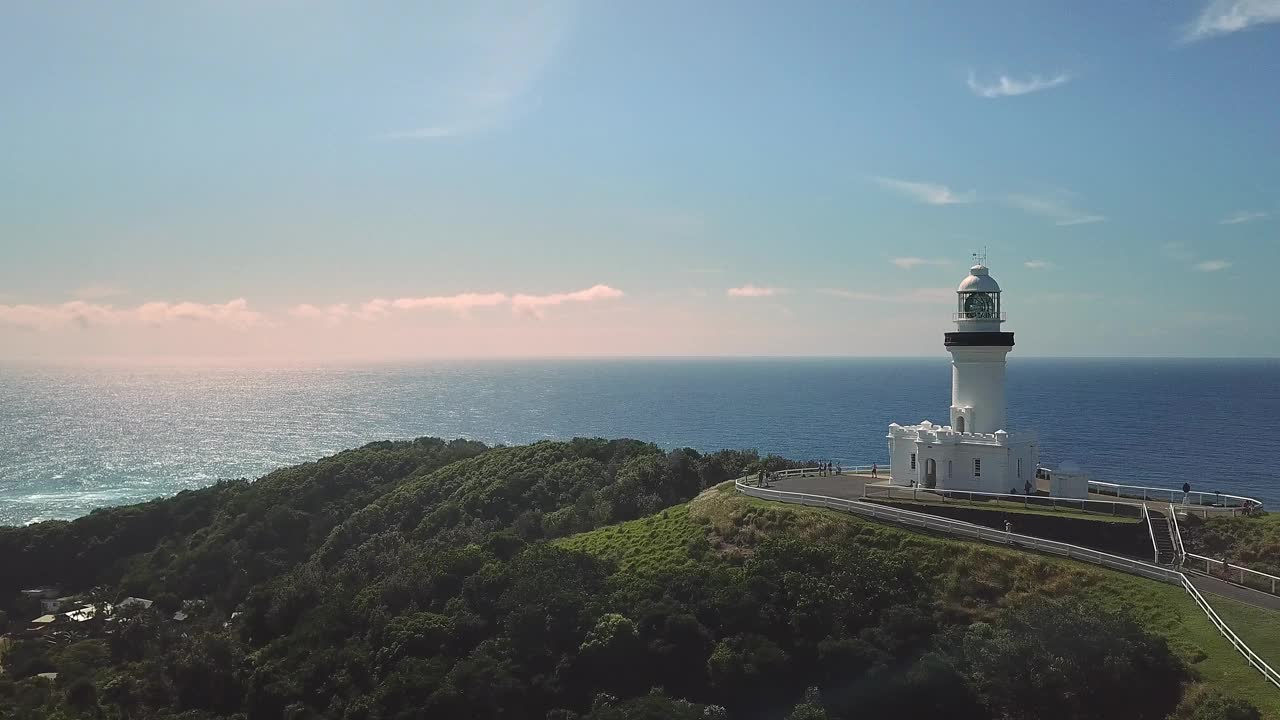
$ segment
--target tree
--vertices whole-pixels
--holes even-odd
[[[1228,696],[1217,690],[1210,690],[1202,686],[1197,686],[1187,695],[1169,720],[1261,720],[1262,716],[1258,708],[1238,697]]]
[[[820,693],[817,687],[810,687],[806,690],[802,702],[796,705],[786,717],[786,720],[828,720],[828,714],[823,706]]]
[[[1013,719],[1062,720],[1091,717],[1164,718],[1175,706],[1178,698],[1167,689],[1180,685],[1186,672],[1162,638],[1149,634],[1129,617],[1087,602],[1036,598],[1008,610],[993,624],[977,623],[969,627],[960,641],[960,664],[979,695],[996,715]]]
[[[96,707],[97,703],[97,691],[92,681],[85,677],[79,677],[72,681],[67,687],[65,694],[67,704],[78,710],[83,711]]]

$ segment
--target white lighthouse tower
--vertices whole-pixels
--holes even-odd
[[[957,331],[945,333],[945,346],[952,356],[952,399],[950,411],[951,424],[958,432],[991,433],[1006,429],[1005,371],[1007,354],[1014,345],[1014,333],[1000,331],[1005,318],[1001,306],[1001,289],[984,264],[975,264],[957,290],[957,311],[953,316]]]
[[[998,493],[1034,493],[1039,457],[1034,433],[1011,433],[1006,422],[1005,378],[1006,356],[1014,345],[1014,333],[1001,330],[1005,319],[999,286],[981,261],[974,265],[957,289],[957,308],[954,314],[955,331],[944,333],[944,345],[952,356],[952,394],[948,425],[938,425],[926,420],[907,426],[892,423],[889,429],[890,473],[892,485]]]

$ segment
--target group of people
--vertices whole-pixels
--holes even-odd
[[[1244,499],[1242,503],[1241,510],[1242,515],[1249,516],[1262,511],[1262,503],[1258,501],[1250,499]],[[1189,504],[1189,496],[1192,489],[1189,482],[1184,482],[1182,488],[1183,496],[1182,503],[1184,506]],[[1214,501],[1211,507],[1226,507],[1221,498],[1221,492],[1215,489],[1214,494]],[[1198,500],[1197,504],[1203,504],[1203,500]]]
[[[843,470],[842,463],[836,462],[819,463],[816,467],[818,476],[834,476],[842,474]],[[771,482],[776,480],[780,477],[777,472],[760,469],[757,474],[757,484],[761,487],[768,487]]]

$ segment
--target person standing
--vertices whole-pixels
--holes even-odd
[[[1189,482],[1184,482],[1182,489],[1184,494],[1183,505],[1187,505],[1189,500],[1189,495],[1191,488]]]
[[[877,478],[878,477],[877,472],[878,474],[878,465],[873,463],[872,470],[871,474],[873,479]]]

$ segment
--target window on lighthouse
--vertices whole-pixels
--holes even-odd
[[[910,469],[914,470],[916,467],[917,461],[916,457],[916,453],[911,453],[910,458]]]
[[[974,458],[974,477],[981,477],[981,458]]]

